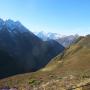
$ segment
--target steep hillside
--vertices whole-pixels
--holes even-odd
[[[78,39],[78,42],[74,42],[76,43],[72,45],[68,48],[60,55],[59,54],[56,58],[55,57],[56,61],[53,60],[48,66],[52,65],[51,66],[53,65],[51,64],[55,62],[59,63],[59,62],[62,64],[59,64],[60,68],[58,68],[60,72],[63,72],[64,70],[64,75],[67,71],[67,73],[70,72],[75,72],[73,71],[81,73],[79,72],[82,72],[87,71],[87,73],[89,69],[90,71],[90,36],[89,35],[85,37],[83,37]]]
[[[45,66],[51,59],[52,58],[64,50],[64,47],[58,43],[52,40],[51,40],[47,42],[42,41],[41,39],[36,36],[26,28],[19,22],[15,22],[11,20],[8,20],[4,21],[0,19],[0,49],[3,51],[7,52],[9,56],[11,56],[14,60],[14,64],[13,66],[15,67],[12,67],[13,60],[8,60],[6,58],[6,62],[5,62],[5,60],[0,59],[0,65],[1,65],[3,61],[4,61],[3,65],[7,67],[5,67],[1,66],[0,67],[2,70],[4,70],[4,68],[7,68],[7,73],[6,71],[2,71],[4,72],[2,73],[0,70],[0,74],[1,74],[6,77],[8,76],[6,75],[14,75],[18,73],[23,73],[28,72],[35,71]],[[11,66],[11,68],[10,68],[7,66]],[[1,76],[0,76],[1,79],[3,77]],[[7,62],[8,61],[8,63],[6,63]],[[9,69],[11,70],[8,70]]]
[[[0,81],[0,86],[2,87],[9,86],[9,88],[11,88],[15,86],[19,89],[16,90],[23,90],[21,89],[27,90],[31,89],[32,90],[63,90],[90,90],[90,35],[85,36],[87,37],[81,37],[72,45],[68,48],[61,54],[60,54],[51,60],[49,64],[44,68],[36,72],[29,74],[29,73],[12,77],[5,79]]]
[[[0,50],[0,77],[4,77],[5,75],[4,73],[6,72],[6,75],[8,75],[10,74],[8,73],[11,69],[12,68],[14,69],[10,72],[13,74],[17,68],[17,66],[14,59],[10,56],[7,52]],[[5,65],[5,63],[6,63],[6,64]],[[7,67],[8,67],[8,68],[7,69]]]

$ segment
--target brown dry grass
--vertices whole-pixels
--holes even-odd
[[[53,59],[51,61],[46,67],[36,72],[32,73],[25,74],[21,75],[17,75],[9,78],[3,79],[5,80],[0,80],[0,87],[2,87],[6,85],[10,86],[11,87],[17,86],[18,87],[24,88],[29,86],[31,89],[32,87],[33,86],[37,86],[35,87],[42,85],[43,85],[48,82],[50,83],[51,80],[54,80],[55,81],[54,84],[56,83],[56,86],[59,88],[60,84],[60,82],[63,83],[63,84],[67,81],[64,81],[64,77],[68,78],[69,75],[71,75],[77,78],[77,81],[76,79],[72,79],[74,80],[70,82],[73,83],[82,82],[83,80],[90,79],[90,36],[87,37],[83,38],[79,40],[80,41],[73,45],[72,45],[61,54],[57,56]],[[30,80],[35,80],[36,82],[39,81],[38,85],[34,84],[36,83],[31,83],[34,85],[29,84]],[[49,85],[46,90],[51,90],[49,89],[53,86],[53,83]],[[67,89],[56,89],[59,90],[65,90]],[[56,82],[58,80],[60,81],[58,82]],[[55,89],[50,89],[52,90],[53,90]],[[22,90],[22,89],[18,89],[21,90]],[[45,89],[40,89],[43,90]],[[36,90],[38,90],[37,88]],[[24,89],[25,90],[27,89]]]

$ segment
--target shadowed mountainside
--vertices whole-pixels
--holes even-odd
[[[56,55],[64,50],[64,47],[58,43],[53,40],[51,40],[47,42],[42,41],[41,39],[36,36],[22,25],[20,22],[15,22],[11,20],[7,20],[7,21],[0,20],[0,49],[3,51],[9,53],[7,54],[13,58],[13,60],[6,59],[6,61],[5,63],[5,61],[5,60],[1,59],[0,60],[0,65],[1,65],[3,61],[4,61],[3,66],[0,66],[0,68],[3,70],[5,69],[3,68],[7,68],[7,72],[5,70],[5,72],[3,71],[3,74],[0,70],[0,76],[1,74],[0,78],[2,78],[2,76],[8,77],[6,76],[8,75],[13,75],[19,73],[23,73],[28,72],[35,71],[45,66],[51,59],[52,58],[56,56]],[[9,65],[10,67],[10,68],[8,67]],[[8,62],[7,64],[6,62]],[[13,64],[13,68],[12,66]],[[5,65],[6,67],[4,67]],[[7,74],[5,73],[9,73]]]

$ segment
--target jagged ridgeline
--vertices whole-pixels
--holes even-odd
[[[0,19],[0,78],[3,78],[11,75],[15,75],[15,74],[28,72],[35,71],[45,66],[51,59],[64,50],[64,47],[55,41],[54,40],[44,41],[43,41],[31,32],[26,28],[19,22],[17,21],[15,22],[11,20],[2,21],[4,20]]]

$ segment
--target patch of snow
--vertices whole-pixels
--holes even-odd
[[[40,32],[34,32],[35,36],[36,34],[37,36],[45,41],[49,39],[54,39],[55,40],[66,36],[64,35],[63,35],[56,33],[46,32],[42,31]]]
[[[10,33],[14,31],[15,33],[18,32],[14,30],[16,29],[17,30],[21,33],[26,32],[28,32],[28,28],[27,30],[19,21],[14,22],[13,20],[9,19],[5,21],[1,19],[0,20],[0,30],[5,26]]]

